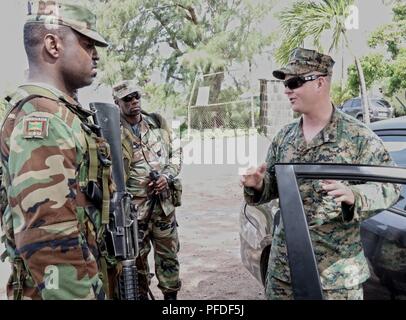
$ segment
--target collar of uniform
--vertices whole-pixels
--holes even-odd
[[[141,113],[141,119],[139,123],[139,127],[141,136],[141,140],[144,137],[149,130],[150,129],[149,122],[147,120],[148,117],[144,117]]]
[[[141,119],[139,123],[136,125],[139,125],[139,131],[141,135],[141,139],[144,136],[149,129],[149,126],[147,120],[146,122],[146,117],[144,117],[141,113]],[[133,132],[133,128],[132,130],[133,125],[126,120],[122,113],[120,113],[120,115],[123,126],[127,128],[132,134]]]
[[[93,115],[95,113],[90,110],[88,110],[82,107],[79,102],[60,90],[46,83],[36,82],[29,82],[21,86],[28,85],[33,86],[37,86],[41,88],[44,88],[48,90],[58,98],[58,100],[68,104],[78,111],[78,113],[82,116],[86,118]]]
[[[285,137],[285,141],[287,141],[287,143],[292,145],[298,150],[302,148],[306,145],[302,131],[302,118],[300,117],[301,118],[295,120],[291,128],[288,132]]]
[[[299,149],[308,149],[319,146],[325,143],[335,142],[337,138],[337,132],[339,117],[335,107],[333,105],[333,111],[329,123],[313,138],[311,142],[307,143],[304,138],[302,126],[303,126],[303,120],[302,116],[297,123],[297,125],[294,129],[291,136],[290,142],[295,145]]]
[[[333,109],[331,117],[329,123],[322,129],[320,133],[322,139],[324,143],[331,142],[335,142],[337,139],[337,132],[339,119],[339,115],[335,107],[333,105]]]
[[[29,86],[36,86],[40,88],[44,88],[48,90],[55,95],[58,99],[68,103],[75,106],[78,106],[79,104],[78,102],[68,95],[55,87],[49,84],[40,82],[29,82],[22,85],[20,86],[22,87],[26,85]]]

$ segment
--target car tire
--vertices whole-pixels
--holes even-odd
[[[355,118],[358,120],[362,122],[363,122],[363,115],[359,115]]]

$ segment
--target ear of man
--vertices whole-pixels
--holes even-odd
[[[62,43],[61,38],[57,36],[59,35],[49,33],[44,36],[44,44],[46,52],[52,57],[56,59],[59,58],[62,45]]]

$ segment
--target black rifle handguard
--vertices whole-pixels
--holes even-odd
[[[90,107],[94,114],[94,118],[95,126],[100,129],[101,136],[109,143],[112,166],[112,176],[117,190],[113,196],[109,220],[106,233],[106,241],[109,254],[114,256],[118,260],[122,267],[118,282],[118,294],[120,300],[139,300],[137,268],[136,270],[136,258],[138,255],[138,226],[137,215],[131,204],[131,196],[126,190],[121,140],[120,119],[119,109],[115,105],[104,103],[91,103]]]

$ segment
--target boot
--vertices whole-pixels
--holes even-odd
[[[177,291],[173,292],[164,293],[164,300],[177,300]]]

